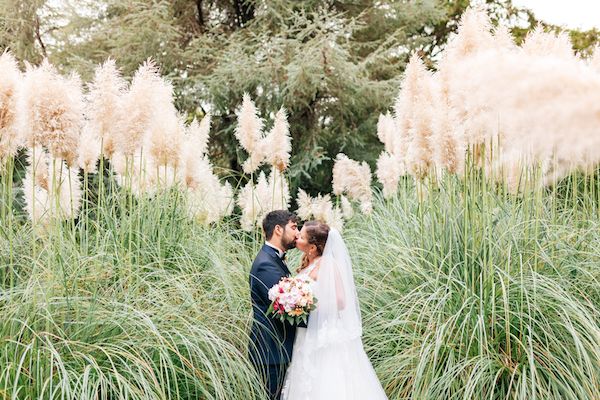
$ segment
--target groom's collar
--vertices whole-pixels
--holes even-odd
[[[270,241],[265,241],[265,245],[270,247],[276,251],[279,258],[283,258],[282,257],[284,253],[283,251],[282,251],[274,245],[269,242]]]

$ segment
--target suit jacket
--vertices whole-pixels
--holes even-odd
[[[267,317],[266,313],[271,303],[268,297],[268,290],[278,283],[282,277],[291,275],[289,270],[279,257],[276,250],[267,245],[263,245],[252,265],[249,280],[253,313],[253,322],[250,337],[249,352],[252,362],[256,364],[288,364],[291,358],[296,331],[296,327],[286,322],[282,322],[277,318],[271,315]]]

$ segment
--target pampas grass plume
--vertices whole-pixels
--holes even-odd
[[[116,139],[118,150],[127,156],[134,154],[142,145],[154,119],[158,117],[157,112],[161,115],[164,110],[156,110],[157,97],[167,97],[170,95],[164,92],[165,87],[162,84],[158,69],[152,60],[147,60],[136,72],[134,76],[130,87],[124,96],[123,101],[123,125],[119,130]],[[170,98],[161,100],[169,102]]]
[[[450,61],[459,60],[477,53],[477,52],[484,51],[493,46],[494,41],[491,32],[491,22],[488,16],[484,10],[478,7],[469,7],[462,15],[458,26],[457,33],[449,38],[447,47],[444,53],[444,57]]]
[[[0,75],[0,167],[4,164],[6,159],[15,155],[19,146],[21,145],[22,139],[17,124],[16,114],[17,110],[17,93],[20,88],[22,78],[21,73],[18,68],[16,60],[10,52],[6,51],[0,57],[0,71],[3,71]]]
[[[207,149],[211,119],[211,115],[207,113],[199,124],[195,118],[187,128],[184,140],[183,154],[182,154],[185,166],[185,181],[187,186],[193,189],[197,187],[201,179],[199,171],[203,168],[197,164],[203,159]]]
[[[383,187],[383,194],[385,198],[389,198],[393,196],[397,193],[399,181],[404,172],[400,160],[395,156],[384,151],[380,155],[377,162],[376,176]]]
[[[371,176],[370,168],[366,162],[359,163],[350,159],[342,153],[338,153],[333,169],[333,193],[337,195],[347,193],[349,198],[360,202],[361,208],[366,212],[370,212],[372,207]]]
[[[80,140],[78,152],[78,166],[86,173],[93,173],[97,172],[97,162],[102,152],[102,145],[100,139],[87,123],[83,130]]]
[[[123,98],[126,88],[126,83],[116,65],[115,60],[109,59],[107,61],[96,68],[93,80],[89,85],[89,92],[87,96],[87,109],[86,114],[88,118],[89,128],[92,134],[101,139],[103,148],[102,152],[109,159],[115,150],[115,141],[118,136],[117,130],[122,129],[122,122],[124,117],[123,110]]]
[[[328,224],[328,225],[341,231],[343,230],[344,220],[342,209],[333,206],[330,195],[323,195],[319,194],[314,199],[303,190],[299,188],[297,199],[298,208],[296,212],[298,216],[304,220],[308,220],[313,219]]]
[[[19,102],[20,125],[22,130],[26,134],[27,142],[29,147],[41,145],[48,149],[52,157],[64,159],[70,167],[76,163],[80,132],[83,122],[83,114],[84,106],[81,82],[78,75],[74,74],[67,78],[63,78],[45,59],[38,68],[30,68],[25,74],[21,96]]]
[[[262,131],[263,124],[262,120],[258,117],[256,107],[249,94],[244,93],[242,105],[238,118],[238,124],[235,131],[235,135],[242,147],[248,152],[249,156],[243,166],[244,172],[251,173],[255,171],[265,159],[266,155]]]
[[[266,138],[265,148],[268,148],[267,157],[269,162],[274,168],[281,172],[287,168],[289,164],[291,148],[291,139],[289,130],[289,126],[285,109],[283,107],[276,113],[274,124],[272,129]]]

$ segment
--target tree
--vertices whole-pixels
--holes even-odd
[[[294,151],[290,176],[294,187],[301,186],[312,192],[329,192],[333,157],[342,150],[350,156],[375,163],[380,145],[376,137],[377,115],[388,108],[396,94],[400,77],[410,51],[431,41],[421,27],[435,25],[446,17],[433,0],[419,2],[327,1],[257,1],[146,1],[96,1],[95,13],[70,15],[70,24],[53,35],[65,46],[55,49],[52,56],[55,63],[81,71],[85,77],[90,76],[93,66],[110,56],[129,74],[147,57],[153,57],[175,85],[179,107],[192,115],[210,112],[214,115],[211,146],[211,154],[219,166],[238,172],[243,159],[233,135],[236,119],[235,112],[245,92],[250,93],[266,120],[268,128],[276,111],[283,105],[289,112]],[[68,37],[84,38],[70,43]]]

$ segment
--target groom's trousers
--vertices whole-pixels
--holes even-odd
[[[266,388],[269,393],[270,400],[278,400],[280,399],[282,387],[284,382],[285,373],[289,364],[270,364],[266,365],[264,364],[262,365],[255,365],[257,369],[265,384]]]

